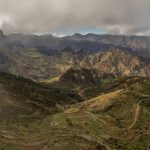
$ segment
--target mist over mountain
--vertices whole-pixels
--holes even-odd
[[[144,57],[148,57],[150,56],[146,54],[149,54],[150,49],[149,45],[150,41],[150,37],[148,36],[134,36],[114,35],[101,35],[89,33],[90,34],[85,35],[79,34],[75,34],[71,36],[62,37],[62,38],[55,37],[51,35],[44,35],[40,36],[34,35],[14,34],[7,35],[6,43],[7,42],[18,42],[27,48],[42,46],[49,48],[49,49],[60,50],[68,46],[69,46],[74,50],[82,49],[87,52],[87,51],[91,53],[95,51],[100,51],[108,49],[108,48],[113,46],[118,47],[122,47],[122,48],[131,50],[140,54],[140,55],[144,55]]]
[[[115,150],[129,150],[127,149],[146,150],[149,146],[149,122],[150,115],[149,111],[150,73],[150,36],[103,35],[91,34],[84,35],[77,33],[71,36],[57,37],[50,35],[45,35],[11,34],[5,35],[0,29],[0,149],[6,150],[10,149],[17,150],[89,150],[109,150],[113,148]]]
[[[0,40],[4,39],[5,37],[5,36],[2,30],[0,30]]]
[[[150,0],[0,0],[0,150],[150,150]]]

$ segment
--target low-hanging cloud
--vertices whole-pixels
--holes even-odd
[[[56,32],[60,28],[70,29],[74,30],[75,29],[87,27],[92,27],[101,29],[105,30],[109,33],[114,34],[127,34],[132,35],[130,34],[143,35],[150,35],[150,21],[149,17],[150,11],[150,0],[0,0],[0,25],[3,30],[7,33],[17,32],[26,33],[51,33]]]

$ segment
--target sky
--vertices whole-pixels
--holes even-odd
[[[114,34],[137,35],[150,35],[150,0],[0,0],[0,27],[6,34],[13,33],[38,34],[45,34],[50,33],[56,36],[60,36],[69,35],[76,33],[87,34],[87,33],[108,34]]]

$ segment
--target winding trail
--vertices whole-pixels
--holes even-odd
[[[96,136],[92,134],[90,135],[86,135],[80,134],[77,136],[87,140],[88,141],[92,142],[96,142],[101,145],[103,146],[108,150],[112,150],[109,146],[108,144],[101,140],[99,140],[101,139]]]
[[[140,113],[140,105],[141,101],[139,101],[136,105],[135,116],[132,124],[127,128],[128,130],[133,128],[136,123]]]
[[[101,122],[108,128],[109,127],[107,122],[103,119],[96,117],[98,116],[93,115],[93,113],[89,112],[85,112],[87,113],[92,117],[93,121],[96,121],[97,120]]]
[[[136,142],[141,136],[146,135],[150,135],[150,132],[144,132],[146,133],[142,133],[136,136],[132,141],[132,143]]]

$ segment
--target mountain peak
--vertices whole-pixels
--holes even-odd
[[[97,34],[93,33],[89,33],[84,36],[100,36]]]
[[[83,35],[79,33],[76,33],[72,36],[79,37]]]

